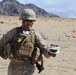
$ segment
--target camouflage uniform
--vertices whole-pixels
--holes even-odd
[[[33,75],[33,74],[35,70],[35,68],[33,64],[27,64],[29,65],[25,64],[16,64],[11,62],[8,68],[8,75]]]
[[[30,59],[26,58],[25,59],[21,57],[16,57],[18,58],[10,58],[11,61],[9,66],[8,69],[8,75],[33,75],[35,69],[34,65],[30,63]],[[8,32],[1,38],[0,43],[0,50],[2,50],[5,45],[9,42],[13,40],[12,39],[15,35],[16,37],[17,32],[15,27],[14,29],[13,29]],[[42,51],[42,53],[43,53],[45,57],[49,58],[50,56],[48,53],[47,48],[49,47],[47,47],[45,42],[43,38],[42,39],[41,35],[35,32],[36,36],[36,42],[40,47]]]
[[[12,58],[8,58],[11,60],[8,68],[8,75],[33,75],[35,70],[35,66],[32,64],[30,59],[29,58],[17,57],[13,58],[15,57],[10,57]],[[17,30],[18,29],[14,28],[8,32],[1,38],[0,43],[0,52],[2,50],[7,43],[12,42],[12,40],[17,34]],[[35,32],[36,37],[35,35],[36,38],[35,43],[37,43],[42,51],[43,55],[48,58],[51,56],[48,54],[48,53],[46,44],[44,40],[41,36],[41,35]],[[30,9],[25,9],[22,13],[20,17],[20,18],[23,22],[23,19],[25,21],[26,20],[30,20],[35,21],[36,19],[36,15],[34,11]],[[23,23],[22,25],[24,25]]]

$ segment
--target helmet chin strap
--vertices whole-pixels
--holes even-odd
[[[24,19],[23,21],[22,19],[22,25],[26,24],[25,23]]]

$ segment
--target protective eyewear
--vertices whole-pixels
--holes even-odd
[[[24,20],[27,22],[35,22],[35,20]]]

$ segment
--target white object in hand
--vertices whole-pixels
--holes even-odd
[[[48,50],[49,53],[54,54],[58,54],[60,51],[60,47],[57,45],[51,45],[49,49]]]

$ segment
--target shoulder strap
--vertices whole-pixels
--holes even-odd
[[[16,27],[17,33],[18,33],[22,32],[22,28],[20,27]]]
[[[34,29],[30,29],[31,38],[31,42],[35,45],[35,30]]]

